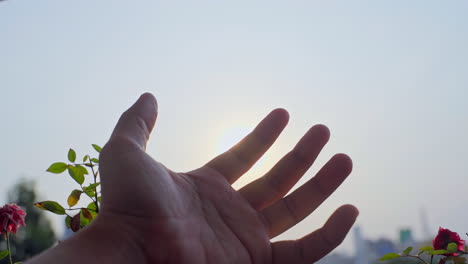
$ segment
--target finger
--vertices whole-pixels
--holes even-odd
[[[336,247],[341,244],[354,223],[359,213],[355,207],[351,205],[344,205],[335,211],[322,228],[317,230],[298,240],[290,241],[281,241],[272,243],[272,248],[273,264],[283,264],[285,263],[300,264],[313,263],[324,257]]]
[[[261,121],[253,131],[233,147],[224,153],[216,157],[205,165],[206,166],[216,170],[226,178],[229,183],[233,183],[234,182],[254,165],[257,160],[265,153],[278,137],[288,122],[289,116],[286,110],[282,109],[275,109]]]
[[[352,169],[352,161],[346,154],[337,154],[318,172],[316,176],[287,196],[261,211],[268,226],[270,237],[274,237],[282,233],[301,221],[318,207],[323,201],[327,199],[346,178],[350,173]]]
[[[329,139],[330,133],[327,127],[323,125],[316,125],[309,130],[298,143],[291,152],[286,155],[265,175],[242,188],[239,191],[255,209],[260,210],[282,198],[290,190],[312,165],[318,155]]]
[[[157,102],[153,95],[149,93],[145,93],[125,112],[121,116],[111,136],[110,142],[111,141],[118,138],[131,141],[143,150],[146,148],[146,143],[153,128],[157,117]]]

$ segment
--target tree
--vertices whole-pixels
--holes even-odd
[[[38,199],[35,189],[35,185],[34,181],[22,180],[8,192],[8,203],[15,203],[24,209],[27,213],[26,220],[26,226],[20,229],[16,235],[12,237],[12,255],[15,261],[25,260],[51,247],[57,240],[50,221],[45,216],[42,210],[35,207],[34,204]],[[3,261],[2,263],[7,263]]]

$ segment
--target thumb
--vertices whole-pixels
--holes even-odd
[[[145,93],[126,111],[121,116],[111,136],[110,141],[119,138],[128,140],[132,142],[143,150],[146,148],[146,143],[153,128],[156,121],[158,108],[156,99],[151,93]]]

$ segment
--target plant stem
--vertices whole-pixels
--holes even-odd
[[[95,198],[91,196],[86,192],[85,191],[83,185],[80,185],[82,192],[86,194],[93,202],[95,200],[92,198]]]
[[[71,211],[76,210],[80,210],[84,209],[98,213],[97,212],[97,211],[92,209],[81,207],[79,208],[65,208],[65,210]]]
[[[94,166],[91,160],[89,161],[91,165],[91,170],[93,174],[94,178],[94,184],[96,184],[97,174],[94,170]],[[95,201],[96,209],[96,213],[99,213],[99,209],[98,200],[97,189],[95,192]]]
[[[429,264],[421,258],[422,257],[409,255],[406,257],[411,257],[419,259],[420,261],[426,264]],[[431,261],[432,263],[432,258]]]
[[[7,233],[7,246],[9,258],[10,264],[13,264],[11,253],[10,242],[9,232],[5,232]]]

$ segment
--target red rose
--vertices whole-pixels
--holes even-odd
[[[457,249],[460,251],[464,251],[464,248],[465,240],[462,240],[459,235],[455,232],[450,231],[449,229],[445,229],[440,227],[437,236],[434,238],[433,242],[433,246],[435,250],[446,250],[449,243],[456,243],[457,245]],[[457,256],[457,253],[446,253],[448,254],[443,254],[446,256]]]
[[[0,234],[4,234],[12,232],[13,232],[15,235],[19,227],[24,226],[25,226],[25,222],[24,221],[26,214],[20,207],[15,204],[7,204],[0,208]]]

